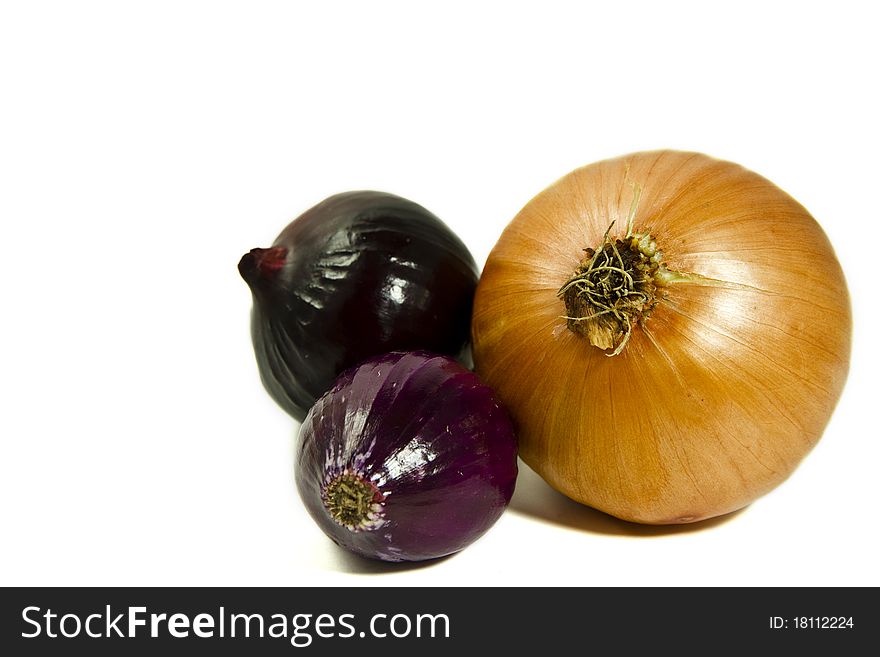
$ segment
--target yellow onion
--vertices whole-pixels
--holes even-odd
[[[476,293],[472,329],[475,368],[483,380],[496,389],[517,425],[521,458],[552,486],[575,500],[627,520],[656,524],[691,522],[738,510],[786,479],[821,436],[843,388],[848,369],[851,337],[850,303],[842,270],[822,229],[799,203],[766,179],[738,165],[694,153],[661,151],[635,154],[586,166],[563,177],[528,203],[505,230],[488,259]]]

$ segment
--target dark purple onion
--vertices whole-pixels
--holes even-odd
[[[423,352],[396,352],[374,358],[342,374],[331,389],[311,409],[300,430],[295,472],[298,490],[312,517],[335,543],[363,556],[388,561],[417,561],[443,556],[463,549],[490,528],[501,515],[513,494],[517,473],[516,442],[511,422],[491,389],[480,382],[477,376],[450,358]]]
[[[253,249],[240,260],[239,271],[253,292],[252,334],[258,367],[265,387],[278,404],[299,421],[319,396],[328,390],[341,372],[373,356],[392,351],[424,350],[454,356],[464,356],[469,339],[471,310],[479,272],[466,246],[439,218],[412,201],[386,193],[371,191],[357,191],[334,195],[304,213],[285,228],[270,248]]]

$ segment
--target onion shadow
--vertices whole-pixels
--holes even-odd
[[[454,556],[453,554],[423,561],[388,562],[364,557],[333,544],[329,547],[334,550],[333,562],[332,566],[334,570],[351,574],[372,575],[389,575],[416,570],[426,569],[439,564]]]
[[[650,537],[702,531],[723,524],[745,511],[742,509],[723,515],[692,523],[664,525],[648,525],[625,521],[574,501],[552,488],[536,473],[520,460],[516,489],[508,509],[517,514],[530,517],[547,523],[598,534],[640,537]]]

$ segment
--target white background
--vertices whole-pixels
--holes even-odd
[[[868,2],[611,3],[509,2],[153,2],[4,2],[0,11],[0,270],[3,310],[0,328],[0,495],[0,583],[120,585],[452,585],[878,585],[878,283],[876,250],[878,183],[877,21]],[[574,167],[627,152],[666,147],[703,151],[759,171],[800,200],[827,230],[847,273],[854,305],[855,341],[849,384],[822,441],[787,483],[737,515],[690,528],[649,528],[622,523],[562,498],[524,467],[511,508],[485,537],[456,556],[421,566],[390,566],[350,557],[331,544],[305,514],[293,487],[292,446],[297,427],[269,399],[260,386],[249,338],[250,293],[235,269],[242,252],[269,244],[288,221],[330,193],[371,187],[407,196],[438,214],[465,240],[481,265],[505,224],[535,193]]]

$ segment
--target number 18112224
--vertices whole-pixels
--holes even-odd
[[[787,618],[779,616],[774,616],[769,619],[770,629],[852,629],[854,625],[853,617],[839,616],[802,616]]]

